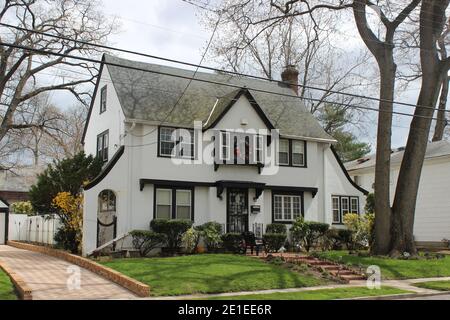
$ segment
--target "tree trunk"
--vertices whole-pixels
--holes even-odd
[[[376,163],[375,184],[375,219],[374,242],[371,249],[373,255],[385,255],[389,253],[390,240],[389,234],[391,218],[390,195],[390,170],[391,148],[392,124],[392,114],[393,106],[392,102],[394,98],[396,66],[393,59],[392,49],[386,48],[386,53],[382,63],[379,63],[380,67],[380,76],[381,80],[380,89],[380,97],[382,101],[379,106],[380,109],[378,123]]]
[[[445,77],[442,84],[441,96],[440,99],[437,116],[438,120],[436,122],[435,129],[432,141],[434,142],[438,141],[442,141],[444,134],[445,129],[447,125],[446,112],[447,102],[449,90],[449,87],[450,77]]]
[[[428,143],[428,138],[431,126],[431,119],[419,117],[415,117],[412,122],[408,139],[399,175],[393,207],[391,234],[392,239],[390,255],[397,256],[405,252],[415,255],[417,253],[414,236],[414,224],[416,204],[418,191],[423,164]],[[420,108],[419,105],[428,106],[435,106],[438,97],[441,80],[440,74],[436,74],[433,79],[428,79],[424,78],[415,114],[427,117],[432,117],[433,111],[429,109]]]
[[[433,116],[442,82],[447,75],[449,65],[440,60],[438,54],[437,42],[442,32],[445,16],[445,10],[449,4],[449,0],[424,0],[421,7],[420,20],[420,41],[422,74],[422,84],[417,105],[411,125],[407,144],[401,166],[393,205],[391,234],[392,238],[391,249],[391,255],[396,256],[405,252],[412,254],[417,254],[414,238],[414,224],[416,204],[419,185]]]

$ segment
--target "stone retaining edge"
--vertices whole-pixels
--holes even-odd
[[[21,300],[32,300],[32,291],[30,287],[22,280],[22,278],[13,271],[4,263],[3,264],[0,260],[0,269],[1,269],[8,275],[16,289]]]
[[[49,247],[39,246],[21,242],[13,241],[8,241],[7,245],[14,247],[44,254],[67,261],[86,269],[123,287],[129,290],[140,297],[150,297],[150,288],[148,285],[144,284],[117,271],[97,263],[86,258],[82,257],[63,251],[54,249]]]

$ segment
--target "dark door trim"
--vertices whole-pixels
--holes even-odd
[[[227,219],[226,228],[227,232],[230,232],[230,207],[229,209],[230,201],[230,192],[233,191],[242,191],[243,195],[244,193],[246,198],[246,202],[247,214],[244,216],[246,217],[245,230],[243,231],[249,231],[249,189],[247,188],[227,188],[227,201],[226,205],[227,215]]]

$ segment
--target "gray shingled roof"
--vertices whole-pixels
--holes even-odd
[[[178,125],[185,127],[192,127],[194,120],[206,122],[210,115],[213,107],[219,98],[215,113],[226,108],[227,104],[239,90],[238,88],[196,81],[192,81],[186,93],[175,109],[171,111],[187,85],[189,80],[165,75],[107,65],[108,69],[125,115],[127,119],[154,121],[160,122],[164,120],[166,124]],[[284,84],[214,73],[197,72],[196,78],[211,81],[236,85],[242,88],[251,88],[291,95],[293,98],[248,90],[274,126],[279,129],[282,135],[289,135],[302,137],[335,140],[326,133],[315,118],[306,109],[299,99],[293,95],[292,90]],[[193,77],[194,71],[153,64],[132,61],[108,55],[104,55],[106,63],[118,64],[126,66],[187,77]]]
[[[450,156],[450,141],[441,141],[428,143],[425,159],[438,158],[436,157]],[[376,163],[376,156],[377,155],[373,154],[350,162],[345,164],[347,171],[351,171],[368,168],[374,167]],[[403,158],[404,150],[398,150],[393,152],[391,156],[391,164],[400,164]]]

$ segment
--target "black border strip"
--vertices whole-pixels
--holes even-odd
[[[109,173],[114,167],[115,165],[122,156],[124,154],[125,146],[121,146],[117,152],[115,153],[110,162],[108,162],[99,175],[95,178],[89,183],[82,188],[86,191],[91,189],[101,182]]]
[[[367,196],[369,193],[370,192],[366,190],[356,184],[351,178],[343,163],[333,146],[330,146],[330,148],[336,159],[341,168],[345,175],[348,180],[352,185],[354,187],[359,191],[363,193],[363,194]]]

